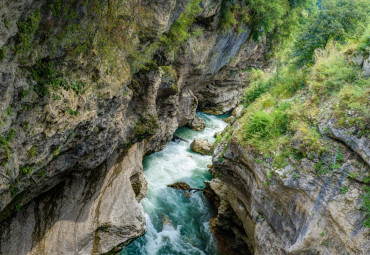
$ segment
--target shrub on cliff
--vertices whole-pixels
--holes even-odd
[[[298,28],[300,16],[302,12],[306,7],[311,5],[313,1],[309,0],[278,0],[274,1],[266,0],[224,0],[222,4],[222,14],[220,22],[221,29],[225,30],[232,28],[242,31],[247,27],[252,29],[252,36],[255,41],[258,41],[267,36],[272,40],[271,46],[276,49],[278,46],[283,44],[292,39],[293,32]]]

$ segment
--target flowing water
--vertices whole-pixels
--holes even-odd
[[[146,214],[147,228],[147,233],[142,237],[136,240],[122,251],[121,255],[147,254],[150,255],[184,255],[217,254],[216,241],[209,229],[209,219],[214,216],[210,205],[201,192],[192,193],[190,197],[184,195],[183,191],[168,188],[166,184],[170,184],[181,181],[188,183],[191,187],[200,188],[204,188],[204,180],[209,180],[211,176],[206,165],[211,164],[211,156],[204,156],[194,153],[190,149],[190,144],[194,138],[199,138],[206,139],[213,144],[215,139],[214,136],[215,132],[221,131],[225,128],[226,124],[222,119],[228,116],[215,116],[202,113],[197,113],[197,115],[203,118],[206,124],[206,128],[202,131],[195,131],[185,127],[179,128],[175,134],[188,141],[172,141],[167,144],[166,148],[145,158],[143,164],[146,177],[148,184],[148,193],[141,203]]]

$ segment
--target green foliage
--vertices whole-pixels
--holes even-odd
[[[6,59],[7,57],[7,50],[4,45],[1,49],[0,47],[0,61],[2,61]]]
[[[260,70],[251,69],[251,74],[249,80],[250,84],[245,93],[244,102],[244,106],[247,107],[263,94],[271,90],[272,93],[280,96],[284,98],[290,97],[294,95],[297,91],[305,86],[305,78],[306,74],[304,72],[293,67],[287,67],[283,66],[283,67],[270,77],[266,76],[263,76],[263,72]]]
[[[31,174],[34,170],[34,168],[30,166],[25,166],[21,168],[20,169],[20,173],[23,174],[27,175]]]
[[[4,24],[7,29],[10,29],[10,23],[9,19],[5,18],[3,21]]]
[[[250,76],[249,80],[250,84],[248,88],[246,89],[245,93],[244,102],[244,106],[247,107],[263,94],[268,91],[273,84],[270,80],[265,80],[267,79],[262,78],[263,73],[262,71],[257,69],[253,69]]]
[[[12,158],[12,155],[10,149],[10,145],[14,138],[16,133],[15,129],[11,128],[9,132],[8,132],[6,136],[1,136],[0,134],[0,149],[2,149],[6,155],[6,161],[1,163],[3,164],[1,165],[7,165],[8,161]]]
[[[27,122],[21,124],[21,125],[25,132],[27,132],[30,128],[30,123],[25,123]]]
[[[65,111],[67,112],[65,113],[68,113],[72,116],[76,116],[80,113],[76,110],[74,110],[68,106]]]
[[[12,116],[13,115],[13,111],[11,107],[9,107],[11,106],[7,107],[6,112],[9,116]]]
[[[36,64],[31,70],[31,73],[33,78],[36,82],[37,83],[34,88],[35,92],[41,97],[43,97],[49,93],[49,85],[55,87],[59,85],[61,81],[57,78],[57,74],[55,70],[54,69],[54,62],[50,61],[45,61],[39,60]]]
[[[32,53],[33,49],[32,40],[33,42],[34,35],[37,30],[38,29],[41,18],[39,9],[37,9],[31,16],[25,19],[23,19],[17,23],[19,31],[18,35],[19,37],[19,42],[16,49],[22,63],[26,63],[27,57]]]
[[[344,195],[348,192],[349,188],[347,187],[342,187],[341,189],[340,187],[340,192]]]
[[[11,193],[11,197],[13,198],[18,194],[20,190],[18,186],[19,185],[19,181],[15,180],[17,181],[15,181],[11,183],[10,184],[9,189]]]
[[[361,76],[359,70],[352,66],[348,65],[348,61],[346,61],[344,54],[339,52],[333,48],[336,46],[329,45],[327,50],[318,53],[316,57],[316,61],[314,65],[311,70],[311,75],[309,81],[310,86],[310,90],[318,96],[325,95],[323,96],[328,96],[339,91],[345,84],[356,84],[358,80]]]
[[[33,78],[37,83],[34,88],[35,92],[41,97],[46,96],[50,91],[50,89],[57,90],[58,88],[62,88],[66,90],[72,90],[77,94],[75,95],[83,94],[85,85],[82,81],[77,81],[72,79],[68,79],[55,70],[56,62],[51,60],[39,60],[30,70]],[[23,97],[23,91],[22,94]]]
[[[171,42],[170,41],[170,46],[174,47],[179,45],[187,40],[192,35],[188,30],[190,26],[195,20],[196,16],[200,13],[202,9],[200,6],[200,0],[191,0],[188,4],[185,10],[183,11],[178,20],[175,21],[173,25],[172,25],[167,37]]]
[[[27,155],[29,159],[31,159],[35,157],[37,153],[37,151],[36,147],[32,146],[30,150],[27,151]]]
[[[262,37],[268,36],[273,41],[272,46],[274,49],[292,39],[292,35],[299,25],[299,17],[303,9],[307,8],[313,1],[309,0],[300,0],[296,1],[292,0],[278,0],[274,1],[266,0],[224,0],[222,4],[221,19],[219,24],[221,29],[226,30],[230,28],[237,29],[239,32],[244,31],[244,27],[248,27],[252,29],[252,36],[255,41],[259,41]]]
[[[174,78],[176,80],[178,79],[176,70],[171,66],[160,66],[160,67],[164,72],[164,76],[170,78]]]
[[[245,129],[246,131],[246,136],[249,137],[254,137],[265,138],[270,132],[270,127],[271,127],[274,120],[272,115],[266,112],[261,111],[257,111],[250,117]]]
[[[367,27],[367,28],[361,38],[360,37],[359,49],[364,52],[370,52],[370,23]]]
[[[42,178],[43,177],[46,175],[46,171],[44,170],[42,170],[38,175],[38,177]]]
[[[21,93],[21,97],[22,99],[25,98],[29,95],[29,90],[27,89],[23,89]]]
[[[153,135],[158,127],[158,118],[152,114],[144,113],[136,123],[135,127],[134,128],[136,135],[141,139],[143,139],[149,136]]]
[[[235,2],[231,1],[224,1],[222,2],[221,11],[221,17],[219,25],[222,30],[227,30],[230,28],[239,29],[237,30],[242,31],[244,26],[249,23],[250,19],[249,14],[249,10],[248,8],[243,1],[239,1]]]
[[[299,65],[303,65],[307,63],[313,63],[313,58],[315,50],[319,48],[325,48],[328,42],[332,40],[344,43],[347,41],[361,36],[365,28],[369,21],[370,13],[370,6],[367,0],[326,0],[321,2],[321,8],[316,12],[312,12],[307,23],[297,41],[295,48],[295,54],[298,58]]]
[[[59,146],[53,151],[53,155],[54,157],[60,154],[61,146]]]
[[[370,176],[369,176],[365,178],[365,184],[366,184],[364,188],[365,192],[365,194],[363,198],[363,205],[365,212],[366,219],[365,220],[363,223],[365,227],[370,228],[370,184]]]
[[[342,155],[341,151],[339,146],[337,150],[336,161],[341,162],[343,161],[343,153]]]

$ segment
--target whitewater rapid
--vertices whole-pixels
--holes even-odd
[[[175,134],[187,141],[170,141],[164,149],[145,158],[143,163],[145,175],[148,182],[148,194],[141,202],[146,215],[147,231],[145,235],[132,243],[122,251],[120,255],[167,255],[182,254],[186,255],[217,254],[216,240],[210,232],[209,225],[209,220],[213,215],[212,207],[201,192],[194,193],[189,196],[184,195],[183,191],[171,189],[166,185],[181,181],[188,183],[191,187],[204,188],[204,181],[212,178],[206,165],[211,164],[211,156],[204,156],[190,151],[190,143],[196,138],[206,139],[211,143],[215,142],[214,133],[224,130],[226,123],[221,119],[227,116],[215,116],[202,113],[196,114],[205,120],[206,128],[202,131],[195,131],[185,127],[179,128]]]

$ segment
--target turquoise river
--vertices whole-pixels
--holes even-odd
[[[196,113],[205,120],[206,128],[202,131],[195,131],[185,127],[179,128],[175,134],[187,141],[172,141],[161,151],[146,157],[143,162],[146,178],[148,182],[148,194],[141,202],[146,215],[147,229],[146,234],[132,243],[122,251],[120,255],[203,255],[218,254],[216,238],[210,233],[209,224],[209,219],[214,216],[211,205],[201,192],[192,193],[189,197],[182,191],[170,188],[166,185],[181,181],[188,183],[191,187],[204,188],[204,181],[212,178],[206,166],[212,162],[212,156],[204,156],[190,151],[190,144],[194,138],[206,139],[211,143],[215,142],[214,134],[224,129],[226,124],[222,119],[228,116],[215,116],[202,113]]]

